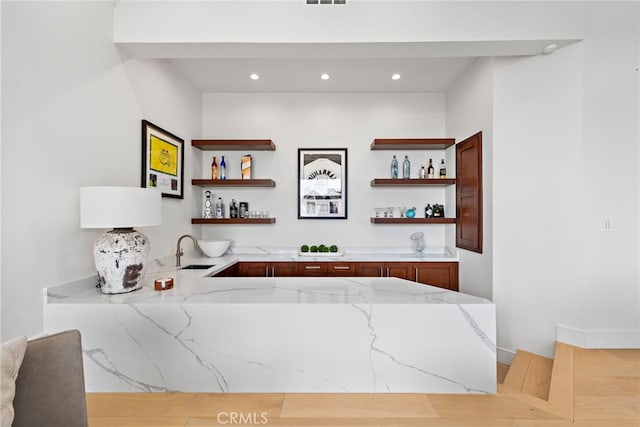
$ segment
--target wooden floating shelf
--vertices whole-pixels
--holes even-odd
[[[193,147],[203,150],[234,151],[274,151],[276,147],[272,140],[268,139],[261,140],[237,139],[226,140],[220,139],[195,139],[191,141]]]
[[[208,179],[192,179],[192,185],[196,186],[211,187],[275,187],[276,185],[275,181],[271,179],[250,179],[246,180],[238,179],[227,179],[223,180],[217,179],[218,180]]]
[[[376,178],[370,182],[371,187],[384,186],[404,186],[447,185],[451,185],[455,184],[455,179],[451,178],[447,178],[415,179],[398,179]]]
[[[192,218],[191,223],[194,224],[272,224],[276,222],[275,218],[223,218],[216,218],[212,219],[204,218]]]
[[[371,150],[422,150],[445,149],[455,144],[455,138],[405,138],[403,139],[374,139],[371,145]]]
[[[378,224],[452,224],[456,223],[456,218],[393,218],[389,218],[371,217],[371,223]]]

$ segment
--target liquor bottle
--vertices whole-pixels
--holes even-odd
[[[207,190],[204,194],[205,198],[204,202],[203,217],[208,219],[213,218],[213,213],[211,197],[211,191]]]
[[[425,218],[432,218],[433,216],[433,209],[430,204],[428,204],[425,209]]]
[[[396,157],[396,155],[393,155],[392,161],[391,164],[391,178],[393,179],[397,179],[398,177],[398,163]]]
[[[230,218],[238,218],[238,207],[236,204],[236,203],[235,199],[232,199],[232,201],[230,205]]]
[[[221,197],[218,197],[215,207],[216,211],[216,218],[224,218],[224,204]]]
[[[241,157],[241,177],[243,180],[246,179],[248,180],[252,178],[251,177],[252,159],[250,154],[248,154]]]
[[[441,159],[439,174],[439,177],[442,178],[446,178],[446,168],[445,164],[444,159]]]
[[[220,164],[220,179],[225,180],[226,178],[226,163],[224,157],[223,155]]]
[[[434,178],[434,168],[432,163],[432,159],[430,157],[427,171],[427,178]]]
[[[419,178],[421,179],[425,179],[427,174],[426,170],[424,166],[421,166],[421,168],[419,172]]]
[[[215,180],[216,179],[218,179],[218,167],[215,156],[213,156],[213,158],[211,168],[211,178]]]
[[[239,205],[239,217],[242,218],[247,218],[249,217],[248,202],[240,202]]]
[[[410,177],[410,162],[407,155],[406,154],[403,163],[403,179],[409,179]]]

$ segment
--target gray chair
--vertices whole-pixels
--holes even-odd
[[[16,392],[14,400],[15,418],[11,427],[88,427],[88,422],[80,331],[71,330],[32,340],[28,342],[23,362],[19,370],[16,382]]]

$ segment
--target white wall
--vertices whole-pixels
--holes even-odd
[[[638,70],[640,54],[640,2],[613,5],[590,3],[587,10],[587,37],[583,43],[583,90],[584,142],[582,156],[583,166],[582,175],[585,191],[582,207],[583,217],[584,292],[586,305],[584,327],[586,331],[593,332],[591,345],[602,346],[611,344],[605,336],[599,337],[598,331],[614,332],[627,339],[634,339],[640,348],[640,277],[639,273],[640,241],[638,237],[640,226],[640,212],[638,208],[638,191],[640,184],[638,153],[640,149],[640,115],[638,91],[640,78]],[[612,219],[613,231],[602,233],[602,223],[605,218]]]
[[[494,88],[494,300],[498,307],[498,345],[515,350],[519,348],[551,356],[558,326],[558,339],[587,347],[623,347],[640,345],[640,279],[638,275],[639,244],[638,177],[638,41],[639,16],[637,3],[588,4],[586,20],[585,40],[578,45],[566,47],[548,56],[496,61]],[[602,233],[603,218],[613,219],[614,232]]]
[[[401,160],[406,153],[412,163],[412,176],[417,176],[418,167],[432,157],[438,164],[443,152],[414,151],[400,152],[369,150],[373,138],[444,137],[444,94],[290,94],[232,94],[210,93],[203,96],[203,138],[272,138],[277,147],[276,152],[253,152],[256,178],[274,178],[277,187],[270,189],[227,189],[214,191],[217,197],[220,193],[227,204],[233,199],[247,201],[251,210],[268,210],[278,219],[275,225],[229,226],[201,226],[205,237],[224,237],[232,239],[235,245],[298,246],[303,243],[314,242],[344,246],[388,246],[409,248],[409,235],[416,231],[424,231],[428,246],[443,246],[445,225],[376,225],[369,223],[375,207],[398,206],[416,206],[418,215],[423,216],[426,203],[444,203],[444,191],[440,188],[370,188],[371,179],[388,177],[391,158],[394,153]],[[348,148],[348,220],[297,220],[297,151],[299,147],[314,148],[323,147]],[[238,177],[239,159],[243,152],[228,152],[229,178]],[[224,153],[203,152],[203,173],[208,174],[211,156]]]
[[[480,131],[483,133],[482,151],[483,181],[483,254],[459,249],[460,264],[459,271],[460,291],[492,300],[493,279],[492,274],[493,229],[492,225],[493,219],[493,153],[492,149],[493,131],[493,96],[494,62],[493,58],[479,58],[469,68],[454,84],[446,94],[446,134],[455,138],[458,142]],[[450,246],[455,247],[455,228],[451,227],[447,232],[447,241]],[[448,204],[455,206],[455,192],[451,190]],[[453,165],[455,161],[455,152],[448,163]]]
[[[497,304],[498,336],[499,345],[512,350],[524,349],[552,357],[557,323],[580,324],[582,320],[583,289],[581,254],[582,242],[580,218],[582,214],[582,167],[581,46],[570,46],[547,56],[497,60],[494,87],[494,213],[494,300]]]
[[[42,331],[41,288],[94,275],[92,244],[100,231],[79,229],[78,206],[78,187],[88,185],[140,185],[141,119],[145,118],[188,140],[200,130],[200,95],[171,75],[165,64],[159,61],[127,61],[120,56],[111,39],[113,6],[112,2],[93,2],[11,3],[3,2],[2,21],[2,266],[2,338],[21,334],[32,336]],[[191,231],[189,220],[192,202],[187,191],[186,201],[163,199],[163,226],[143,229],[151,239],[153,256],[173,254],[176,237],[181,233]],[[190,179],[188,168],[184,179]]]

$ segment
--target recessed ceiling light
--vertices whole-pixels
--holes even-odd
[[[396,74],[393,74],[391,78],[393,79],[391,80],[399,80],[401,77],[402,76],[398,73],[394,73]]]
[[[323,73],[320,77],[322,78],[320,79],[327,80],[330,78],[330,75],[326,73]]]
[[[258,74],[254,73],[250,75],[250,78],[253,80],[257,80],[261,77]]]
[[[557,48],[558,47],[557,44],[549,44],[543,48],[543,54],[549,54],[554,52]]]

